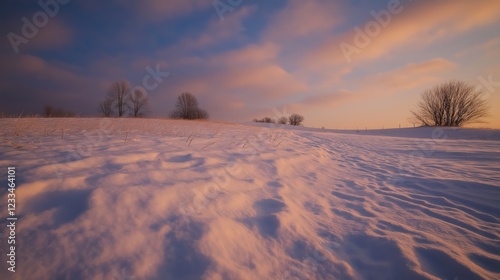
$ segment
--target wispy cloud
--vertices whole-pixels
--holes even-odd
[[[286,6],[279,12],[275,16],[264,33],[263,37],[265,41],[288,43],[295,40],[303,40],[312,36],[324,34],[331,31],[335,27],[342,23],[345,17],[342,13],[343,8],[339,2],[332,1],[318,0],[303,1],[297,0],[292,0],[287,2]]]
[[[156,21],[179,17],[193,12],[211,7],[211,1],[197,0],[173,1],[151,0],[146,0],[138,2],[131,0],[115,0],[114,2],[119,5],[137,13],[144,21],[144,19]]]
[[[359,53],[352,55],[352,62],[357,65],[396,54],[401,55],[416,51],[420,48],[442,40],[456,36],[463,33],[497,21],[500,17],[499,2],[486,0],[473,2],[467,1],[437,1],[401,2],[402,11],[398,15],[393,15],[388,25],[382,28],[378,35],[372,38],[368,38],[369,44],[365,47],[360,48]],[[346,58],[339,46],[343,42],[355,45],[354,39],[359,35],[354,29],[347,32],[331,36],[328,41],[306,56],[304,62],[309,68],[327,67],[334,65],[346,64]],[[360,24],[359,27],[362,31],[369,21],[376,21],[370,17],[367,22]]]

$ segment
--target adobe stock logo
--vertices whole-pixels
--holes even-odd
[[[374,19],[365,24],[364,30],[358,27],[354,28],[355,33],[353,41],[354,45],[347,43],[344,40],[339,46],[347,62],[350,63],[352,60],[352,54],[360,54],[361,50],[369,46],[373,38],[377,37],[381,33],[383,28],[387,27],[390,23],[392,19],[392,15],[397,15],[403,11],[403,7],[399,0],[390,0],[387,5],[387,9],[377,12],[373,10],[370,13]]]
[[[217,13],[221,22],[222,21],[224,20],[224,14],[228,12],[233,12],[236,8],[242,4],[244,0],[226,0],[226,2],[225,2],[221,0],[214,0],[212,4]]]
[[[142,78],[142,86],[137,86],[133,87],[130,91],[131,96],[135,99],[137,92],[141,92],[143,98],[148,95],[148,91],[152,91],[156,89],[166,78],[170,76],[170,72],[165,72],[160,69],[160,64],[156,64],[156,69],[153,69],[150,65],[146,66],[145,70],[149,73]]]
[[[59,13],[60,9],[60,5],[64,5],[70,2],[72,0],[49,0],[45,2],[41,0],[38,3],[42,10],[37,12],[33,14],[31,22],[27,17],[22,17],[21,20],[23,23],[21,30],[21,36],[13,32],[8,33],[7,36],[15,53],[18,54],[19,52],[19,46],[22,44],[27,44],[29,40],[35,37],[38,33],[40,28],[44,27],[49,23],[49,18],[53,18]]]

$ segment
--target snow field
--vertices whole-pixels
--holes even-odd
[[[456,279],[500,279],[500,138],[497,131],[460,129],[456,130],[426,128],[359,133],[242,125],[225,123],[142,119],[0,119],[0,167],[17,166],[18,230],[18,267],[15,275],[0,269],[1,279]],[[1,190],[0,209],[6,209],[7,195]],[[5,221],[6,211],[1,211],[0,218]],[[372,135],[384,133],[393,137]]]

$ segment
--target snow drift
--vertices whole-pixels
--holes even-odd
[[[304,129],[289,129],[285,126],[254,126],[211,122],[135,119],[0,119],[0,165],[6,179],[7,166],[15,166],[17,171],[17,267],[15,273],[8,272],[6,262],[6,228],[2,227],[0,278],[7,279],[500,279],[500,133],[496,130],[479,130],[428,128],[357,133]],[[0,219],[7,221],[7,192],[2,188],[0,195]]]

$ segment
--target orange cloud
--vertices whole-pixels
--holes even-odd
[[[356,97],[381,97],[395,95],[408,92],[408,91],[425,87],[432,86],[436,83],[442,80],[443,76],[449,71],[455,68],[457,65],[451,61],[441,58],[437,58],[418,63],[411,63],[399,68],[389,71],[368,76],[358,83],[363,86],[358,87]]]
[[[418,63],[412,63],[398,69],[383,73],[377,74],[368,78],[363,84],[368,84],[372,87],[379,88],[384,92],[403,92],[412,89],[437,81],[436,73],[445,73],[450,70],[454,69],[457,65],[451,61],[441,58],[436,58],[434,59]]]
[[[415,89],[435,83],[439,80],[436,74],[440,73],[444,73],[456,67],[456,64],[443,58],[437,58],[419,63],[412,63],[390,71],[369,76],[359,81],[355,81],[353,90],[343,90],[329,91],[305,98],[300,103],[290,104],[291,108],[295,110],[304,110],[314,108],[331,108],[352,101],[370,97],[375,98],[385,97],[406,92]],[[311,87],[313,92],[324,91],[324,89],[319,89],[316,87]],[[356,87],[359,83],[361,86]]]
[[[190,71],[188,76],[176,76],[176,71],[184,71],[179,68],[172,72],[171,80],[162,85],[157,91],[169,93],[158,98],[163,100],[158,103],[167,103],[174,99],[170,94],[176,95],[186,91],[190,92],[196,95],[204,106],[211,114],[212,118],[229,118],[234,119],[234,110],[238,110],[238,120],[251,119],[257,107],[268,106],[273,103],[280,103],[285,99],[307,91],[311,88],[299,78],[282,67],[274,61],[275,54],[279,51],[278,47],[273,44],[251,45],[238,50],[229,51],[206,59],[197,58],[197,72]],[[174,65],[180,65],[178,61],[173,61]],[[190,64],[182,66],[190,68]]]
[[[226,86],[229,88],[238,89],[252,89],[256,95],[264,95],[268,98],[273,98],[286,96],[294,92],[306,91],[308,87],[296,79],[296,78],[281,67],[274,64],[265,64],[262,65],[235,70],[231,70],[225,77]]]
[[[310,88],[301,81],[278,65],[270,63],[262,63],[255,65],[240,65],[232,67],[221,68],[211,73],[204,72],[179,82],[171,87],[174,92],[190,91],[199,95],[203,95],[210,96],[217,92],[218,98],[224,99],[229,96],[238,95],[240,100],[263,103],[289,96],[306,91]],[[207,67],[207,64],[202,67]]]
[[[198,71],[190,71],[190,75],[182,81],[178,81],[174,87],[176,92],[181,92],[189,89],[194,92],[203,93],[210,93],[217,92],[217,94],[240,92],[251,92],[253,97],[258,96],[273,98],[301,91],[305,91],[309,88],[294,75],[286,70],[275,61],[280,50],[279,46],[273,43],[265,44],[254,44],[246,46],[240,49],[227,51],[207,58],[193,57],[187,57],[175,58],[170,62],[178,69],[196,65]],[[172,76],[176,75],[174,70]]]
[[[378,59],[398,51],[410,51],[442,39],[452,37],[469,30],[493,23],[500,18],[500,2],[487,0],[471,1],[456,1],[446,0],[444,1],[423,1],[401,4],[403,8],[402,12],[392,16],[389,24],[385,27],[381,27],[379,34],[369,39],[369,43],[364,47],[359,45],[358,51],[350,56],[353,63],[357,65],[372,60]],[[328,41],[318,48],[304,59],[304,64],[313,69],[319,69],[336,65],[347,64],[348,60],[340,48],[340,43],[346,43],[356,47],[355,39],[358,33],[352,30],[339,36],[332,36]],[[366,24],[375,19],[371,18],[367,23],[358,26],[361,30],[365,29]]]

